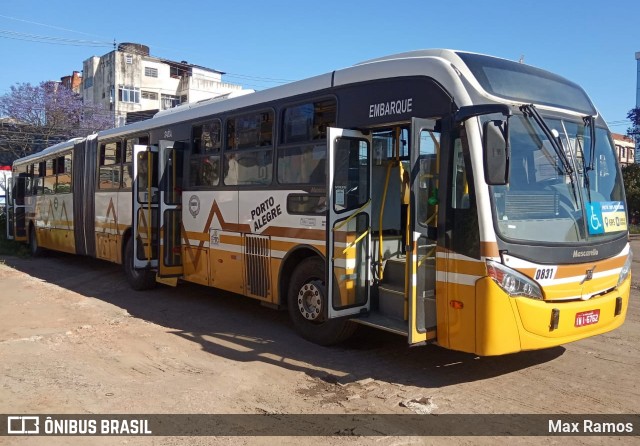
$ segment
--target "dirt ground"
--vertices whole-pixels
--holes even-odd
[[[626,414],[640,412],[640,292],[634,288],[626,323],[618,331],[552,349],[491,358],[480,358],[431,346],[408,348],[404,337],[362,327],[353,339],[338,347],[324,348],[309,343],[295,335],[286,313],[268,309],[251,300],[184,283],[177,288],[160,287],[150,292],[130,291],[120,267],[96,260],[57,254],[35,259],[0,258],[0,413],[81,414],[128,413],[277,414],[390,414],[415,413],[405,404],[412,399],[422,401],[422,409],[435,414],[481,414],[504,413],[529,414]],[[110,437],[106,438],[34,437],[0,437],[0,444],[158,444],[364,444],[387,445],[422,444],[493,444],[506,442],[506,438],[480,438],[360,437],[293,437]],[[638,437],[561,437],[510,437],[509,444],[637,444]]]

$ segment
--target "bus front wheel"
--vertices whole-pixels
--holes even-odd
[[[32,257],[37,257],[41,255],[42,253],[42,248],[40,248],[37,239],[35,227],[31,226],[31,227],[29,235],[29,250]]]
[[[136,269],[134,266],[134,255],[133,248],[134,238],[130,236],[126,244],[124,255],[124,260],[123,264],[128,283],[135,290],[140,291],[153,288],[156,284],[154,271],[144,269]]]
[[[303,338],[320,345],[332,345],[344,341],[353,334],[356,328],[356,323],[343,319],[327,319],[327,307],[328,303],[325,280],[325,268],[324,261],[317,257],[304,259],[295,269],[290,282],[287,302],[289,314],[296,330]]]

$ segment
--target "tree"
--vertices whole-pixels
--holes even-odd
[[[5,158],[15,159],[36,152],[56,143],[75,137],[82,137],[103,129],[110,128],[113,123],[113,115],[97,106],[83,104],[81,97],[58,82],[43,82],[36,86],[26,83],[19,83],[11,87],[10,92],[0,97],[0,115],[5,117],[0,124],[0,151]]]
[[[633,139],[637,143],[640,139],[640,107],[635,107],[637,108],[632,109],[628,112],[627,117],[631,122],[632,126],[627,129],[627,135]]]
[[[624,183],[629,218],[633,221],[638,219],[640,211],[640,164],[634,163],[626,166],[621,169]]]

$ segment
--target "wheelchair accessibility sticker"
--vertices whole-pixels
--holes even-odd
[[[597,202],[587,203],[587,208],[588,228],[590,234],[601,234],[611,232],[627,230],[627,221],[624,203],[619,201],[613,202]]]

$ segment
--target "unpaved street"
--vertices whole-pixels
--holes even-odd
[[[131,292],[119,267],[100,261],[65,255],[52,254],[38,259],[3,258],[0,267],[0,413],[140,413],[414,413],[400,403],[419,399],[431,413],[540,413],[638,413],[640,409],[640,293],[634,289],[626,324],[615,332],[553,349],[492,358],[479,358],[430,346],[409,349],[404,338],[362,327],[354,338],[340,347],[324,348],[308,343],[293,333],[286,313],[264,308],[251,300],[184,283],[177,288],[161,287],[149,292]],[[4,438],[2,444],[178,444],[181,439],[169,437],[135,438],[120,437],[100,438]],[[370,438],[331,438],[323,444],[431,444],[430,440],[404,437]],[[275,443],[271,438],[228,437],[215,439],[215,444],[316,444],[318,439],[283,438]],[[558,444],[566,440],[522,437],[515,444]],[[602,444],[603,438],[573,437],[571,443]],[[476,444],[482,439],[467,437],[448,441],[461,444]],[[633,444],[637,436],[610,439],[616,444]],[[214,439],[203,437],[189,439],[191,444],[209,444]],[[493,445],[496,439],[483,439]]]

